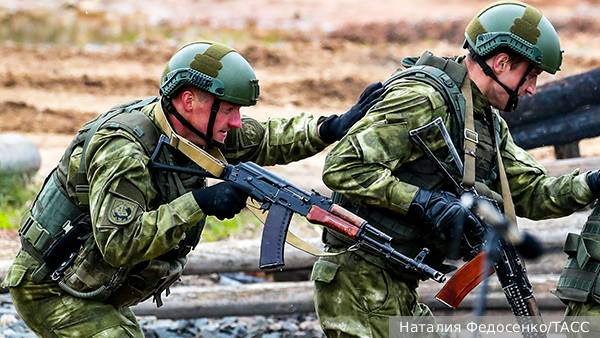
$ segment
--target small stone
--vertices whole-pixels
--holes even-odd
[[[4,315],[0,316],[0,326],[3,326],[13,324],[17,322],[18,321],[16,317],[14,315],[10,314],[2,314]]]

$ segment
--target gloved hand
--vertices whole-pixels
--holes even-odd
[[[596,198],[600,198],[600,169],[599,171],[598,169],[591,172],[587,175],[587,182],[593,194]]]
[[[250,188],[231,182],[222,182],[201,190],[197,190],[192,193],[198,205],[205,215],[212,215],[221,220],[228,218],[232,218],[242,210],[246,206],[246,202],[251,191]]]
[[[329,116],[321,125],[319,129],[319,136],[324,142],[331,143],[339,140],[346,134],[350,127],[363,117],[372,106],[383,99],[380,97],[384,91],[383,86],[381,82],[376,82],[367,87],[360,96],[358,102],[347,112],[340,116],[334,115]]]
[[[460,258],[466,254],[462,245],[462,236],[464,232],[481,232],[483,227],[475,215],[466,207],[461,204],[459,199],[453,194],[443,191],[430,191],[423,189],[419,189],[409,208],[407,215],[425,223],[431,227],[431,233],[428,237],[439,249],[445,253],[448,258],[455,259]]]

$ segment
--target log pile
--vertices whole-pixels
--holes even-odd
[[[515,143],[525,149],[530,149],[545,146],[562,146],[570,144],[576,144],[583,139],[600,136],[600,67],[585,73],[568,77],[548,83],[537,88],[537,93],[533,96],[529,96],[520,100],[518,109],[513,112],[501,114],[510,127]],[[573,156],[578,156],[576,152]]]

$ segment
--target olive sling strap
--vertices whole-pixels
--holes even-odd
[[[464,144],[465,160],[463,175],[463,185],[468,188],[472,188],[475,183],[475,167],[476,149],[478,141],[478,135],[475,130],[474,121],[474,115],[471,82],[470,78],[466,75],[461,90],[466,102],[465,121],[465,125],[464,134],[465,140]],[[517,226],[516,214],[511,194],[507,176],[505,171],[499,146],[500,141],[497,133],[495,133],[494,141],[496,149],[496,155],[502,191],[502,198],[504,205],[504,212],[509,222]]]

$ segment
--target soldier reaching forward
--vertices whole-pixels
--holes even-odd
[[[480,195],[496,199],[499,204],[513,203],[500,198],[502,180],[510,190],[517,215],[534,219],[566,216],[586,206],[596,198],[592,191],[598,191],[597,174],[575,172],[561,177],[548,177],[546,170],[525,151],[514,143],[505,121],[499,116],[498,109],[510,112],[516,108],[519,97],[535,94],[538,75],[545,71],[555,75],[563,61],[557,32],[540,11],[529,5],[512,1],[492,4],[477,14],[465,29],[467,56],[437,57],[427,51],[419,58],[405,59],[404,65],[410,68],[393,75],[386,83],[384,99],[372,108],[327,155],[323,175],[324,182],[335,192],[333,199],[392,237],[394,248],[412,258],[425,246],[431,250],[425,261],[430,267],[444,271],[444,258],[458,259],[466,256],[466,244],[460,241],[464,232],[480,229],[477,218],[460,203],[455,190],[437,171],[436,167],[411,140],[409,132],[440,118],[449,132],[452,145],[462,153],[460,159],[464,166],[464,173],[459,171],[438,128],[433,128],[421,135],[428,147],[458,183],[474,187]],[[350,244],[326,229],[323,238],[329,251],[343,254],[320,259],[315,263],[312,274],[315,285],[316,310],[322,327],[328,337],[388,337],[389,316],[431,316],[430,308],[418,302],[417,289],[420,277],[410,271],[391,266],[383,259],[365,250],[347,250]]]

